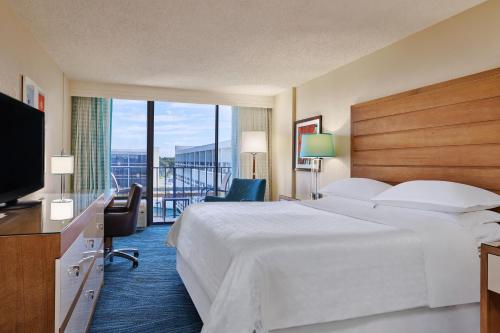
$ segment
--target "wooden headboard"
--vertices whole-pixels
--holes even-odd
[[[354,105],[351,108],[351,176],[371,178],[391,183],[398,183],[410,180],[421,179],[446,180],[468,184],[491,190],[500,194],[500,68],[488,71]]]

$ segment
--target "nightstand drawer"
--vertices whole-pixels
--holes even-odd
[[[488,289],[492,291],[500,294],[500,256],[492,255],[493,254],[488,254]]]

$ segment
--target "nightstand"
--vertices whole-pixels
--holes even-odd
[[[284,195],[279,195],[279,201],[300,201],[299,199],[292,197]]]
[[[481,333],[500,333],[500,242],[495,242],[491,243],[486,243],[481,245]]]

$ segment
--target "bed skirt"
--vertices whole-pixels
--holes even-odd
[[[480,332],[480,316],[479,303],[468,304],[431,309],[429,308],[418,308],[409,310],[393,312],[371,316],[304,326],[272,330],[270,333],[402,333],[476,333]],[[212,301],[203,289],[188,263],[177,253],[177,270],[200,316],[203,322],[207,318]]]

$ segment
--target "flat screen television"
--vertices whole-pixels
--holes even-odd
[[[16,202],[18,198],[27,195],[44,187],[44,130],[45,126],[44,117],[44,113],[20,101],[1,93],[0,95],[0,203],[12,204]]]

